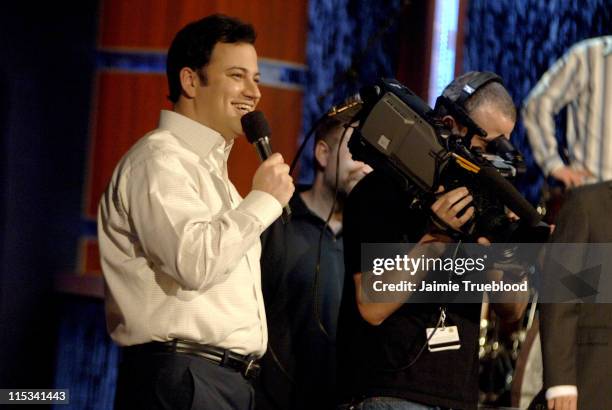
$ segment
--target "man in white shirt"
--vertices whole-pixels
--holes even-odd
[[[246,409],[253,407],[253,390],[248,381],[266,349],[267,331],[260,276],[260,234],[278,217],[294,191],[289,169],[280,154],[275,154],[261,164],[254,175],[251,191],[243,200],[227,177],[227,159],[235,138],[243,133],[240,120],[243,114],[254,110],[261,96],[258,86],[259,76],[253,26],[222,15],[213,15],[187,25],[177,34],[168,51],[167,74],[173,111],[162,111],[158,128],[140,139],[119,162],[99,206],[98,231],[102,266],[107,290],[106,301],[107,326],[113,341],[125,347],[117,385],[116,408],[142,409],[221,408]]]
[[[576,44],[545,73],[530,93],[525,101],[523,111],[523,120],[535,159],[545,175],[550,176],[563,183],[565,187],[570,188],[584,184],[612,180],[612,36],[603,36],[585,40]],[[567,127],[566,131],[568,164],[560,157],[555,132],[554,116],[563,108],[567,106]]]

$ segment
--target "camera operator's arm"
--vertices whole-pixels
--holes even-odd
[[[409,300],[412,293],[410,290],[403,291],[404,301],[400,302],[392,302],[374,303],[364,301],[364,294],[363,290],[366,285],[362,283],[362,279],[364,282],[368,279],[363,275],[370,275],[371,272],[365,273],[357,272],[353,277],[355,283],[356,299],[359,312],[365,321],[374,326],[378,326],[405,303]],[[438,234],[431,234],[427,233],[421,239],[418,244],[413,247],[408,254],[411,257],[425,256],[426,257],[439,257],[444,253],[445,247],[444,243],[452,241],[450,237]],[[402,271],[385,271],[385,278],[388,283],[400,283],[403,278],[405,278],[406,272]],[[413,273],[414,283],[418,283],[427,275],[427,271],[421,270]],[[434,245],[439,243],[439,247]]]
[[[522,319],[524,313],[528,303],[528,301],[524,301],[520,302],[500,303],[492,303],[491,306],[499,318],[503,320],[506,323],[514,323]]]
[[[490,305],[500,319],[506,323],[513,323],[519,321],[523,316],[529,301],[529,295],[523,292],[519,293],[514,293],[510,296],[511,302],[505,302],[491,303]],[[518,283],[527,279],[523,272],[519,272],[496,270],[490,270],[486,272],[488,281],[497,281],[504,280],[505,282]],[[518,221],[519,217],[514,212],[507,210],[507,217],[513,221]],[[487,238],[479,238],[478,243],[487,246],[491,243]]]
[[[514,292],[506,296],[512,301],[492,303],[490,305],[500,319],[506,323],[514,323],[522,319],[529,301],[529,296],[528,292]],[[487,272],[488,279],[498,281],[502,280],[508,283],[519,283],[527,279],[526,277],[514,274],[515,273],[498,270],[492,270]]]
[[[460,187],[441,195],[430,208],[443,222],[455,229],[459,228],[471,218],[474,212],[474,207],[469,207],[462,215],[458,216],[463,209],[473,200],[466,188]],[[363,273],[359,272],[353,275],[355,284],[356,298],[359,312],[364,320],[373,325],[379,325],[409,300],[412,292],[404,291],[404,302],[370,303],[364,302],[362,288]],[[417,245],[411,250],[410,254],[429,257],[438,257],[442,255],[445,249],[444,243],[452,242],[451,238],[443,234],[429,232],[424,234]],[[399,282],[406,272],[388,271],[384,273],[389,282]],[[414,279],[423,279],[427,272],[422,270],[415,273]],[[431,246],[437,242],[441,246]]]

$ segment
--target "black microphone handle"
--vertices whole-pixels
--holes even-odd
[[[266,136],[255,141],[254,143],[257,153],[259,157],[262,162],[264,161],[272,155],[271,144],[270,146],[269,138]]]
[[[271,145],[267,136],[265,136],[255,141],[253,145],[255,146],[256,150],[261,161],[264,161],[272,155]],[[291,215],[291,209],[288,203],[283,207],[283,211],[281,217],[282,222],[285,224],[289,223]]]

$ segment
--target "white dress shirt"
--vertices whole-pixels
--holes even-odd
[[[565,165],[559,154],[555,133],[554,115],[567,105],[567,124],[566,135],[570,166],[583,168],[594,175],[584,181],[588,183],[612,179],[612,36],[605,36],[585,40],[575,45],[545,73],[526,99],[523,111],[523,120],[535,159],[546,176]]]
[[[158,128],[140,139],[120,161],[100,202],[98,218],[98,233],[102,267],[106,286],[106,306],[107,326],[112,339],[124,346],[178,338],[229,349],[237,353],[264,355],[267,343],[267,331],[260,276],[260,234],[282,213],[281,205],[272,195],[261,191],[251,191],[243,200],[227,176],[227,160],[231,147],[219,133],[175,112],[162,111]]]

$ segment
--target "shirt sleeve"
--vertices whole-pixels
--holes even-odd
[[[577,396],[578,392],[577,390],[577,386],[571,385],[561,385],[557,386],[553,386],[547,389],[545,394],[547,401],[558,397],[565,396]]]
[[[376,206],[376,201],[379,200],[380,186],[375,182],[381,178],[375,171],[365,177],[353,188],[346,201],[343,212],[343,230],[345,273],[345,283],[348,281],[353,284],[353,274],[362,273],[362,257],[361,253],[362,249],[362,244],[369,243],[376,243],[378,238],[377,231],[382,230],[385,225],[381,220],[382,216]]]
[[[385,173],[375,170],[363,178],[350,193],[345,204],[343,219],[344,252],[346,275],[345,280],[352,280],[353,275],[362,272],[361,264],[362,260],[362,244],[371,243],[416,243],[424,233],[426,215],[411,210],[410,205],[413,198],[405,192]]]
[[[548,175],[555,170],[565,165],[558,152],[558,146],[555,134],[555,125],[554,116],[565,106],[576,99],[587,84],[588,74],[586,64],[588,49],[584,47],[574,47],[559,60],[545,73],[526,99],[522,112],[523,120],[531,147],[536,161],[544,173]]]
[[[200,289],[221,280],[230,273],[251,247],[255,245],[264,229],[280,216],[282,209],[279,202],[272,196],[262,191],[251,191],[236,208],[214,213],[209,204],[222,199],[210,197],[222,195],[225,188],[208,185],[208,191],[202,191],[201,183],[185,169],[185,165],[179,159],[168,156],[156,156],[134,167],[124,182],[125,202],[132,229],[141,248],[148,260],[187,289]]]

